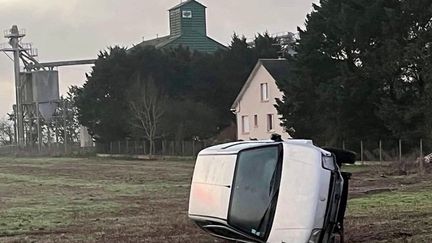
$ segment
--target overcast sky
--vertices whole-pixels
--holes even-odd
[[[55,0],[0,0],[0,30],[7,30],[14,24],[26,30],[27,36],[23,42],[30,42],[39,50],[39,61],[51,61],[96,58],[98,52],[110,46],[117,45],[128,47],[143,40],[169,34],[168,14],[167,10],[181,1],[179,0]],[[303,26],[306,15],[311,9],[312,3],[319,0],[199,0],[207,7],[207,27],[209,36],[224,44],[228,44],[234,31],[251,39],[256,33],[264,32],[275,33],[288,31],[295,32],[297,26]],[[15,98],[14,93],[13,64],[4,54],[0,53],[0,118],[10,111]],[[60,68],[60,80],[61,92],[64,93],[70,85],[82,85],[85,80],[85,73],[91,71],[89,66],[75,66]],[[0,44],[7,41],[1,35]]]

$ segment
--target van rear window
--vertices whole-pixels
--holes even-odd
[[[280,181],[281,159],[281,153],[282,147],[278,145],[245,150],[239,153],[236,166],[236,172],[234,178],[229,214],[228,220],[230,225],[245,233],[261,239],[263,239],[267,236],[274,212],[275,204],[277,201],[278,190]]]

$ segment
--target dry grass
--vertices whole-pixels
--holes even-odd
[[[127,160],[48,158],[21,159],[13,158],[0,158],[0,242],[216,242],[213,238],[209,237],[188,220],[187,212],[189,188],[193,167],[193,161],[137,161]],[[352,184],[352,198],[349,206],[347,224],[347,237],[349,242],[432,242],[432,228],[430,222],[432,218],[432,188],[431,177],[419,178],[413,175],[404,177],[396,176],[386,166],[361,166],[347,168],[354,173]],[[378,189],[387,189],[392,192],[374,193]]]
[[[397,176],[397,168],[391,165],[383,166],[376,165],[353,168],[348,168],[354,171],[351,187],[351,199],[349,203],[347,215],[347,238],[348,242],[432,242],[432,174],[420,177],[414,174],[406,176]]]
[[[0,158],[0,193],[1,197],[0,216],[0,242],[168,242],[213,242],[213,239],[204,234],[187,219],[187,200],[193,165],[191,161],[154,161],[150,162],[91,159],[26,159]]]

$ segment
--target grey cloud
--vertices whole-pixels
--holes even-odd
[[[27,36],[23,42],[32,42],[39,51],[40,59],[44,61],[76,59],[81,58],[95,58],[99,51],[113,45],[130,46],[140,42],[143,37],[147,39],[154,38],[157,34],[164,35],[169,33],[168,20],[168,9],[181,1],[178,0],[62,0],[0,0],[0,30],[7,29],[14,23],[27,30]],[[311,10],[311,4],[317,0],[203,0],[201,2],[208,7],[208,31],[210,36],[223,43],[228,44],[234,32],[252,37],[257,33],[265,31],[272,33],[284,31],[295,31],[297,26],[303,25],[306,14]],[[12,64],[8,58],[1,53],[0,58],[0,117],[9,112],[14,99],[13,84]],[[67,86],[72,84],[81,85],[84,80],[84,74],[91,69],[87,67],[60,68],[62,92],[67,90]],[[7,42],[4,38],[0,43]]]

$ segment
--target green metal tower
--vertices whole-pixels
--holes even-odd
[[[170,20],[170,35],[194,35],[198,34],[202,36],[207,34],[206,29],[206,7],[203,5],[193,0],[191,1],[184,2],[174,7],[169,10]]]
[[[170,35],[143,42],[137,46],[154,46],[159,49],[174,48],[181,46],[189,48],[192,50],[203,52],[212,53],[220,49],[226,49],[227,47],[207,36],[206,15],[206,7],[200,3],[194,0],[188,0],[170,9],[169,10]]]

